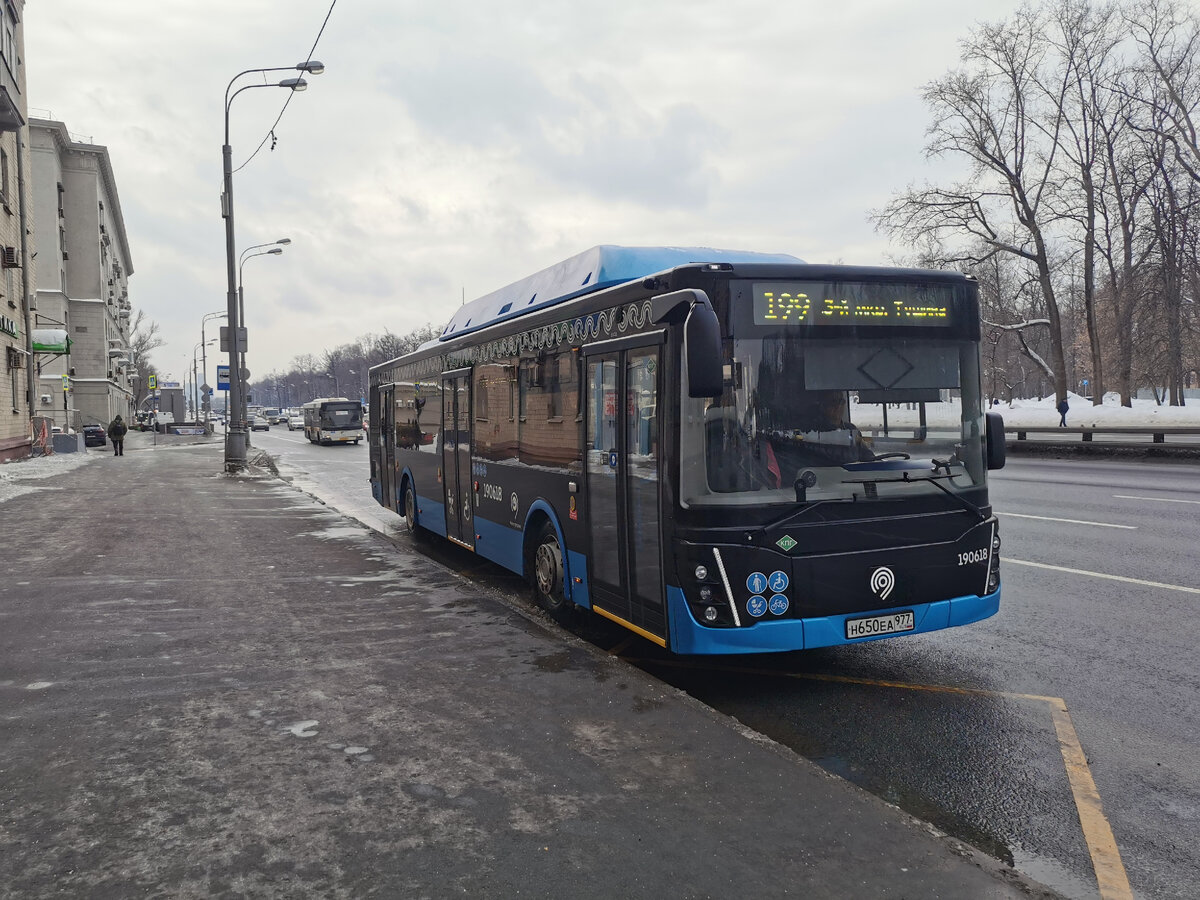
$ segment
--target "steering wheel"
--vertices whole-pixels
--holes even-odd
[[[887,459],[911,459],[911,455],[904,452],[889,452],[874,456],[874,461],[886,460]]]

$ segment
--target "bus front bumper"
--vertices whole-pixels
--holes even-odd
[[[670,645],[673,652],[680,654],[729,654],[779,652],[852,644],[941,630],[980,621],[997,613],[1000,604],[1001,588],[986,596],[969,595],[930,603],[858,612],[853,614],[756,622],[742,627],[707,627],[696,621],[682,592],[678,587],[669,586],[667,591],[670,621]],[[846,620],[911,610],[914,615],[914,629],[902,632],[850,639],[846,637]]]

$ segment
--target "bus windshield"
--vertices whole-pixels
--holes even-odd
[[[689,399],[685,383],[681,400],[681,496],[685,506],[770,505],[835,500],[903,500],[918,494],[962,491],[984,484],[983,422],[976,344],[965,340],[919,336],[903,339],[815,338],[787,332],[725,341],[725,392],[717,399]]]

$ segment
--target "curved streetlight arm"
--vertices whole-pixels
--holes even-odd
[[[237,80],[243,76],[249,74],[283,71],[299,71],[314,75],[323,74],[325,66],[321,62],[314,60],[309,61],[291,66],[258,68],[241,71],[230,80],[225,93],[225,106],[227,110],[231,101],[230,91]],[[271,85],[259,85],[263,86],[273,86]]]
[[[276,247],[255,253],[243,254],[243,258],[239,261],[238,277],[239,291],[242,281],[242,274],[245,262],[257,256],[270,255],[280,255],[284,251],[279,247]]]
[[[268,242],[248,247],[243,250],[240,256],[240,261],[244,259],[249,252],[253,250],[265,247],[272,247],[278,245],[288,245],[291,243],[291,239],[285,237],[272,242]]]
[[[227,98],[225,109],[225,145],[229,145],[229,114],[232,102],[238,94],[246,90],[258,88],[268,88],[285,87],[295,91],[305,91],[308,83],[302,78],[294,78],[292,79],[284,79],[277,83],[253,84],[244,86],[240,88]]]

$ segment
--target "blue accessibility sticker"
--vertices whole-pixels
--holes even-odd
[[[752,616],[756,618],[763,616],[766,612],[768,607],[766,599],[762,596],[751,596],[747,603],[747,612]]]
[[[771,591],[778,593],[785,591],[790,583],[788,575],[782,571],[775,571],[770,575],[769,582],[769,586]]]
[[[768,585],[767,578],[762,572],[753,572],[748,577],[746,583],[747,589],[753,594],[760,594],[766,592]]]
[[[772,614],[779,616],[783,615],[787,610],[789,606],[788,598],[782,594],[775,594],[770,599],[769,604],[769,608]]]

